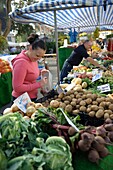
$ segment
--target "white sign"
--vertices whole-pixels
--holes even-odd
[[[29,102],[31,102],[31,100],[27,92],[26,92],[20,96],[16,99],[15,98],[14,102],[18,107],[19,109],[25,113],[26,113],[26,107]]]
[[[75,87],[75,84],[73,83],[69,84],[65,89],[67,91],[69,91]]]
[[[69,124],[73,127],[74,127],[77,132],[79,132],[79,130],[73,123],[67,116],[64,112],[62,112],[66,119]]]
[[[93,82],[101,78],[102,76],[103,71],[98,72],[100,73],[95,74],[92,78],[92,82]]]
[[[101,92],[102,93],[111,91],[110,86],[109,84],[103,84],[105,85],[97,86],[97,90],[100,90]]]

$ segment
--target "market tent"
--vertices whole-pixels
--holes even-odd
[[[77,32],[79,27],[79,32],[85,32],[94,31],[96,27],[96,26],[100,26],[100,30],[103,25],[105,30],[109,29],[113,30],[113,0],[106,0],[106,5],[104,0],[77,0],[44,0],[40,2],[21,9],[16,9],[14,12],[10,13],[10,17],[17,22],[24,23],[36,23],[34,22],[43,23],[54,27],[54,14],[53,10],[58,10],[56,11],[57,29],[73,28],[71,27],[77,28]]]
[[[94,29],[98,26],[103,26],[108,29],[113,29],[113,0],[63,0],[42,0],[39,2],[21,9],[17,9],[8,15],[14,20],[14,21],[22,23],[42,23],[56,27],[55,28],[56,48],[56,52],[58,57],[58,37],[57,29],[62,29],[74,27],[74,28],[79,29],[79,32],[89,31],[94,31]],[[59,81],[59,62],[57,57],[58,72],[58,83]]]

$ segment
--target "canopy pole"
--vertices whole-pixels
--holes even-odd
[[[54,10],[54,19],[55,29],[55,33],[56,47],[56,54],[57,68],[57,74],[58,80],[58,84],[60,84],[59,71],[59,58],[58,45],[58,36],[57,25],[56,14],[56,10]]]

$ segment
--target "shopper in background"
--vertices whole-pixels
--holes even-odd
[[[83,44],[79,45],[78,47],[74,49],[68,59],[65,61],[60,74],[60,81],[62,82],[64,77],[67,77],[68,73],[70,72],[73,67],[73,66],[77,66],[82,62],[83,58],[87,59],[88,62],[89,60],[89,62],[97,67],[101,68],[102,69],[106,70],[106,68],[98,64],[99,63],[92,58],[95,56],[91,57],[88,53],[88,51],[92,49],[91,48],[93,44],[90,40],[86,40]]]
[[[27,92],[33,102],[34,101],[37,99],[38,88],[42,88],[40,89],[43,90],[43,87],[46,82],[46,79],[44,79],[39,82],[37,82],[37,78],[40,76],[40,71],[38,67],[38,63],[37,61],[41,59],[44,55],[46,51],[46,47],[44,41],[39,39],[37,34],[30,34],[29,38],[28,36],[28,41],[30,44],[28,50],[24,50],[19,54],[12,60],[13,70],[12,72],[13,76],[12,80],[13,90],[12,94],[13,98],[13,100],[15,99],[24,93]],[[41,72],[45,73],[48,71],[45,69],[44,68]]]

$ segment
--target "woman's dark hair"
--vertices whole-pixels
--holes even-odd
[[[35,41],[39,39],[39,36],[37,34],[33,33],[31,33],[27,39],[30,44],[31,44]]]
[[[44,41],[39,39],[39,36],[37,34],[33,33],[31,33],[27,40],[29,40],[27,41],[31,44],[29,45],[32,45],[32,49],[34,50],[38,48],[38,47],[44,50],[46,50],[46,45]]]

